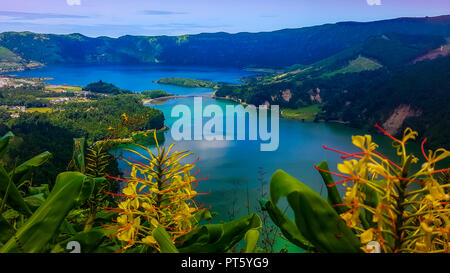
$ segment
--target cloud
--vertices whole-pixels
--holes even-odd
[[[73,15],[65,14],[44,13],[32,13],[28,12],[8,11],[0,11],[0,16],[4,16],[13,18],[15,20],[36,20],[40,19],[57,18],[88,18],[88,16]]]
[[[170,11],[154,10],[145,10],[142,12],[146,15],[166,15],[183,14],[188,14],[185,12],[176,12]]]
[[[67,5],[72,6],[79,5],[77,6],[81,5],[81,0],[66,0]]]
[[[382,5],[381,0],[366,0],[368,5],[372,6],[377,5],[377,6]]]

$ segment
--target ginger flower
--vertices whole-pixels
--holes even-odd
[[[450,170],[449,168],[436,169],[437,165],[450,156],[450,152],[442,148],[426,153],[424,149],[425,138],[421,145],[423,158],[425,162],[418,167],[414,166],[419,161],[418,157],[407,153],[406,144],[409,140],[414,140],[419,134],[408,127],[404,132],[402,139],[398,139],[392,136],[379,126],[374,125],[393,141],[393,146],[399,159],[397,164],[376,150],[379,146],[373,142],[370,135],[352,137],[352,143],[362,151],[351,154],[324,146],[325,149],[339,153],[344,161],[337,166],[339,173],[318,169],[338,176],[340,180],[329,187],[344,187],[343,203],[338,205],[348,209],[339,215],[346,223],[360,238],[363,250],[367,251],[366,245],[373,240],[379,243],[383,252],[430,252],[434,253],[445,252],[450,252],[449,236],[450,232],[450,200],[449,192],[450,184],[448,178],[444,181],[438,181],[436,175]]]
[[[196,204],[195,197],[205,193],[198,193],[195,189],[200,181],[206,179],[197,179],[190,173],[195,166],[191,164],[183,164],[181,161],[193,153],[172,151],[173,144],[168,148],[159,145],[156,136],[156,132],[154,132],[157,153],[143,146],[137,145],[141,150],[127,150],[141,159],[128,158],[123,160],[132,168],[126,179],[112,178],[124,182],[122,194],[111,194],[120,196],[122,199],[117,208],[106,208],[106,210],[117,212],[118,216],[116,220],[117,224],[105,228],[118,230],[112,235],[126,244],[122,250],[137,244],[144,244],[157,251],[160,247],[152,235],[152,231],[159,226],[165,227],[173,242],[193,229],[191,219],[196,212],[206,209]]]

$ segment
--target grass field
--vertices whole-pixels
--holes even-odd
[[[66,92],[82,91],[82,87],[76,86],[58,85],[46,85],[46,89],[50,91],[57,92],[67,91]]]
[[[316,115],[321,111],[318,104],[309,106],[305,107],[296,109],[291,109],[285,108],[281,109],[281,116],[284,118],[299,120],[309,121],[313,121]]]
[[[42,113],[46,113],[52,111],[52,109],[47,107],[41,107],[37,108],[38,107],[34,108],[27,108],[26,111],[28,113],[37,112]]]
[[[343,68],[330,73],[325,74],[325,76],[329,77],[333,76],[337,74],[346,73],[355,73],[365,71],[376,70],[382,67],[382,65],[375,61],[368,58],[362,56],[358,56],[358,58],[349,62],[347,66]]]

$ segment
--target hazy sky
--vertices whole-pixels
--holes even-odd
[[[0,32],[7,31],[30,31],[44,33],[80,33],[90,36],[107,36],[116,37],[127,34],[136,35],[174,35],[224,31],[232,33],[268,31],[286,28],[294,28],[341,21],[369,21],[399,17],[433,16],[450,14],[450,0],[0,0]]]

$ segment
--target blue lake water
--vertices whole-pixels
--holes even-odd
[[[208,181],[200,182],[199,192],[210,192],[210,194],[197,198],[208,206],[213,206],[211,210],[219,213],[217,217],[220,220],[228,220],[234,211],[235,216],[242,216],[257,209],[260,197],[261,182],[258,178],[263,177],[266,182],[265,192],[267,190],[271,174],[278,169],[282,169],[300,180],[314,190],[326,197],[326,189],[318,172],[314,169],[314,165],[326,160],[332,170],[336,170],[336,164],[342,161],[337,154],[323,149],[323,145],[349,152],[357,152],[356,148],[351,143],[351,135],[367,133],[340,124],[301,122],[292,120],[280,119],[279,128],[279,146],[276,151],[266,152],[260,151],[261,141],[208,141],[204,140],[192,141],[183,140],[176,142],[175,149],[192,151],[196,154],[185,160],[189,162],[201,157],[196,166],[200,171],[198,178],[209,177]],[[223,82],[237,83],[239,78],[254,74],[241,70],[233,69],[155,66],[55,66],[36,70],[31,70],[15,74],[23,76],[55,78],[49,83],[75,85],[85,85],[91,82],[101,80],[112,83],[122,88],[137,91],[156,89],[162,89],[175,94],[201,94],[212,93],[211,89],[193,89],[156,84],[151,82],[162,77],[178,77],[202,79]],[[182,104],[192,110],[194,98],[179,98],[166,101],[164,104],[150,105],[164,111],[167,126],[171,127],[176,119],[170,116],[174,106]],[[378,135],[373,138],[382,147],[380,151],[391,155],[390,142],[386,137]],[[223,109],[232,102],[207,98],[202,98],[203,106],[214,104],[219,106]],[[175,143],[169,130],[165,135],[164,145]],[[130,169],[122,160],[119,164],[123,171]],[[133,155],[121,149],[114,152],[123,152],[125,157]],[[220,116],[225,121],[231,117]],[[289,247],[290,251],[296,251],[296,248]],[[203,123],[210,119],[204,118]]]
[[[153,81],[166,77],[176,77],[193,78],[203,80],[209,80],[218,82],[239,83],[238,79],[247,76],[255,75],[255,72],[245,71],[240,69],[228,68],[206,67],[153,65],[149,66],[137,65],[110,65],[104,66],[67,65],[63,66],[49,66],[39,69],[14,72],[15,75],[27,77],[39,77],[54,78],[46,82],[53,84],[63,84],[83,86],[100,80],[114,84],[120,88],[140,92],[147,90],[153,90],[162,89],[174,94],[182,94],[186,95],[193,94],[203,94],[210,93],[210,90],[205,88],[187,88],[154,83]]]

